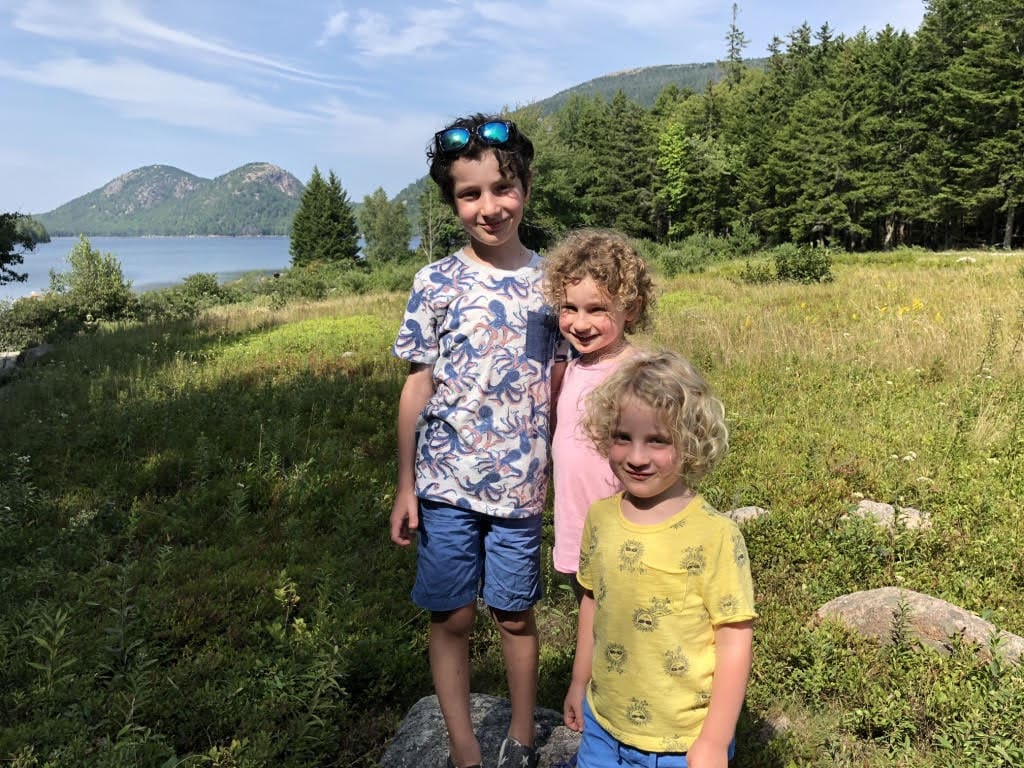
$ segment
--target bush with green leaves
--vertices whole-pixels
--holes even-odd
[[[221,285],[214,273],[196,273],[187,277],[180,285],[165,289],[145,292],[139,298],[139,316],[148,320],[174,320],[195,318],[202,310],[215,306],[234,303],[240,300],[242,294],[235,287]]]
[[[808,284],[833,281],[831,251],[828,247],[804,244],[783,243],[772,249],[771,253],[775,266],[776,279],[783,281],[790,281]]]
[[[753,253],[759,246],[759,239],[744,222],[735,223],[731,232],[723,237],[706,233],[695,233],[678,242],[666,247],[661,253],[660,262],[666,275],[671,277],[684,273],[701,273],[712,264],[745,257]]]
[[[131,289],[131,282],[125,279],[120,263],[112,253],[103,254],[92,247],[87,237],[82,235],[66,258],[70,270],[65,272],[50,271],[50,291],[67,297],[87,321],[115,320],[133,316],[137,307],[137,300]]]
[[[52,293],[19,299],[5,306],[0,304],[0,349],[19,350],[46,343],[70,339],[86,327],[80,311],[70,297]]]
[[[743,282],[755,284],[766,284],[772,282],[776,279],[775,275],[770,265],[763,261],[746,261],[740,274],[740,278]]]

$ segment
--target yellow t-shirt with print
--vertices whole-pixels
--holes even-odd
[[[714,629],[720,625],[745,621],[756,617],[747,548],[736,523],[715,511],[698,494],[680,513],[657,525],[637,525],[625,519],[621,512],[622,493],[591,505],[583,532],[578,580],[595,598],[593,665],[588,701],[597,721],[616,739],[635,748],[652,752],[686,752],[699,734],[707,713],[715,664]]]

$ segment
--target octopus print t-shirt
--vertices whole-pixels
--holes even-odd
[[[416,275],[405,316],[393,349],[396,356],[409,362],[432,365],[435,391],[420,416],[415,467],[417,496],[498,517],[525,517],[542,513],[547,491],[550,426],[550,375],[558,337],[557,323],[544,302],[540,288],[542,259],[534,252],[527,266],[510,272],[475,261],[461,251],[421,269]]]

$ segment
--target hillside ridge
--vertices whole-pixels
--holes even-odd
[[[136,168],[119,175],[105,184],[46,213],[33,215],[52,236],[80,235],[102,236],[177,235],[283,235],[288,233],[304,187],[301,181],[285,169],[268,162],[250,162],[211,179],[201,177],[170,165],[154,164]]]

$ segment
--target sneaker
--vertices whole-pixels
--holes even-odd
[[[526,747],[513,738],[509,737],[503,740],[499,752],[497,764],[497,768],[536,768],[539,760],[539,755],[534,747]]]

